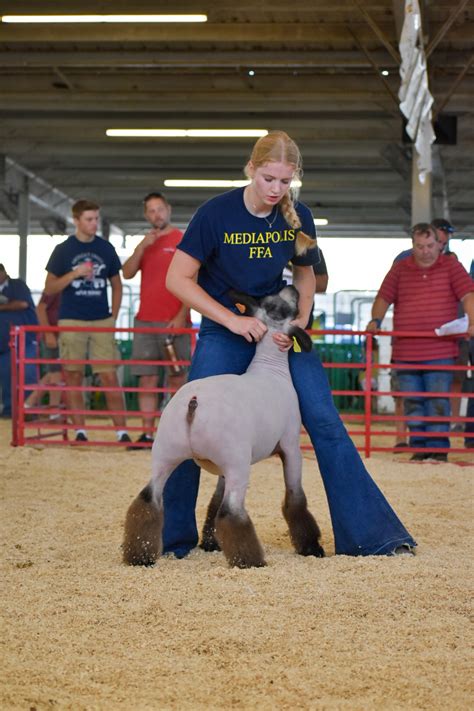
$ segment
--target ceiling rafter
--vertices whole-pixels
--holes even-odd
[[[320,44],[328,45],[347,42],[346,24],[342,23],[331,23],[324,22],[297,22],[289,23],[253,22],[206,23],[197,25],[178,24],[169,26],[163,25],[63,25],[58,33],[58,26],[50,25],[0,25],[0,41],[10,45],[17,43],[54,43],[59,45],[72,42],[76,43],[145,42],[173,44],[174,43],[211,43],[215,45],[250,43],[257,47],[270,43],[277,43],[287,47],[294,47],[302,41],[316,47]],[[470,28],[463,25],[451,27],[450,41],[462,43],[468,41]],[[374,38],[372,28],[362,21],[356,22],[362,41],[369,41]],[[386,22],[378,29],[386,35],[393,34],[392,22]],[[433,23],[433,31],[438,32],[442,27],[437,23]]]
[[[377,37],[381,42],[388,52],[394,61],[398,64],[400,63],[400,55],[398,51],[392,46],[392,44],[386,35],[380,28],[370,15],[361,4],[361,3],[356,0],[354,0],[354,3],[361,13],[370,27],[371,27]]]
[[[409,222],[410,147],[402,142],[402,120],[394,100],[399,88],[397,48],[402,0],[243,0],[237,5],[234,0],[201,0],[199,10],[208,14],[208,23],[186,27],[175,25],[0,26],[0,150],[73,199],[84,197],[99,200],[108,219],[128,231],[144,228],[140,199],[152,189],[162,189],[165,177],[205,177],[240,178],[251,147],[249,141],[110,139],[104,134],[108,127],[201,127],[286,129],[302,149],[305,170],[301,198],[331,223],[327,234],[352,227],[354,233],[381,234],[396,234]],[[457,115],[458,145],[439,145],[453,222],[459,230],[474,229],[474,63],[474,0],[462,6],[459,0],[439,0],[425,4],[426,29],[438,41],[429,61],[431,89],[440,107]],[[110,0],[14,0],[0,0],[0,12],[32,13],[66,11],[110,13]],[[176,221],[184,226],[199,203],[216,193],[212,191],[168,189]],[[114,12],[156,12],[157,0],[114,0]],[[193,0],[159,0],[160,11],[184,12],[197,9]],[[0,217],[0,231],[16,229],[12,223]],[[43,212],[34,205],[30,206],[33,223]],[[380,69],[389,70],[389,76],[381,78]]]

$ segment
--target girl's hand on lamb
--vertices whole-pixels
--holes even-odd
[[[290,350],[293,345],[293,340],[289,336],[282,332],[277,332],[273,334],[273,340],[278,347],[280,351],[286,351]]]
[[[234,334],[241,335],[249,342],[256,342],[260,341],[268,330],[267,326],[257,318],[253,317],[241,316],[236,315],[229,323],[228,327]]]

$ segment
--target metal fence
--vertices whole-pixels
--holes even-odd
[[[80,387],[56,386],[65,396],[69,390],[81,391],[85,396],[85,410],[69,410],[66,403],[54,410],[48,406],[48,392],[54,387],[37,383],[25,385],[25,366],[35,364],[41,376],[41,368],[54,361],[39,357],[33,359],[25,357],[25,336],[27,331],[43,332],[44,328],[37,326],[18,326],[11,329],[12,385],[12,446],[38,445],[71,445],[70,434],[75,428],[70,419],[73,414],[84,414],[87,418],[87,428],[97,435],[80,446],[124,446],[109,436],[117,428],[109,421],[111,415],[125,415],[128,419],[127,429],[132,433],[142,431],[139,421],[138,392],[146,390],[138,386],[138,381],[130,372],[130,365],[151,362],[130,360],[133,332],[190,333],[195,342],[197,329],[118,328],[106,329],[48,327],[48,331],[111,331],[122,337],[117,339],[118,352],[116,359],[100,362],[119,369],[120,388],[105,388],[91,378],[90,360],[64,360],[58,362],[86,366],[86,378]],[[461,371],[469,384],[468,392],[437,392],[409,393],[380,388],[380,373],[389,374],[393,367],[391,363],[378,362],[374,344],[376,338],[396,336],[420,337],[433,337],[432,333],[390,331],[376,334],[363,331],[351,331],[351,343],[336,343],[334,338],[347,332],[343,329],[310,330],[317,351],[327,372],[335,403],[358,449],[368,457],[374,452],[394,452],[395,424],[410,422],[410,417],[382,410],[377,404],[388,398],[393,402],[406,396],[461,398],[466,402],[474,397],[471,385],[474,381],[469,365],[442,366],[444,370]],[[474,434],[467,430],[474,430],[474,417],[460,416],[416,418],[422,422],[442,422],[454,427],[445,434],[450,440],[450,448],[438,451],[455,453],[468,452]],[[103,398],[107,391],[119,389],[124,395],[124,406],[122,410],[111,411],[104,409]],[[36,407],[25,410],[25,393],[34,390],[41,392],[41,403]],[[165,386],[161,380],[157,387],[146,391],[172,395],[173,389]],[[151,361],[164,369],[172,364],[170,360]],[[301,446],[303,450],[313,450],[303,433]],[[418,366],[425,370],[441,370],[440,366]],[[396,370],[414,368],[397,364]],[[188,367],[189,361],[182,360],[178,363]],[[421,451],[407,446],[406,452]],[[162,412],[158,408],[154,414],[158,418]],[[436,435],[424,433],[428,438]]]

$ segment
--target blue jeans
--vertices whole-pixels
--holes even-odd
[[[425,448],[429,451],[441,448],[450,448],[449,438],[441,435],[450,431],[450,422],[431,422],[421,421],[417,418],[435,416],[448,418],[451,413],[449,397],[435,397],[409,396],[404,399],[404,415],[411,418],[408,422],[409,432],[420,432],[420,434],[410,436],[410,447]],[[448,393],[452,390],[453,376],[453,371],[422,370],[414,368],[413,370],[399,370],[398,373],[400,391],[425,392],[444,392]],[[454,365],[454,359],[446,359],[428,360],[411,365]],[[424,437],[424,433],[440,433],[440,437]]]
[[[0,353],[0,384],[2,392],[2,402],[3,406],[2,415],[4,416],[11,417],[11,351],[10,350]],[[25,366],[25,384],[32,384],[37,382],[37,364],[29,364]],[[25,358],[37,358],[37,342],[25,343]],[[27,392],[24,393],[26,398]]]
[[[417,545],[404,527],[367,471],[335,408],[330,390],[327,376],[316,353],[295,353],[291,350],[289,357],[291,375],[299,400],[303,423],[314,446],[327,496],[334,534],[336,553],[350,555],[388,554],[401,544]],[[164,552],[173,552],[178,557],[183,557],[197,544],[198,538],[195,516],[195,507],[198,491],[200,470],[191,459],[180,465],[173,473],[167,483],[164,492],[165,517],[163,535]],[[240,374],[245,372],[255,352],[255,345],[204,318],[190,370],[189,381],[217,374],[231,373]]]

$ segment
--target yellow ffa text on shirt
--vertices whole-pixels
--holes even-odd
[[[224,233],[224,244],[235,245],[249,245],[249,258],[263,258],[272,256],[269,243],[275,244],[281,242],[294,241],[296,238],[296,230],[291,229],[281,231],[253,232],[244,232]]]

